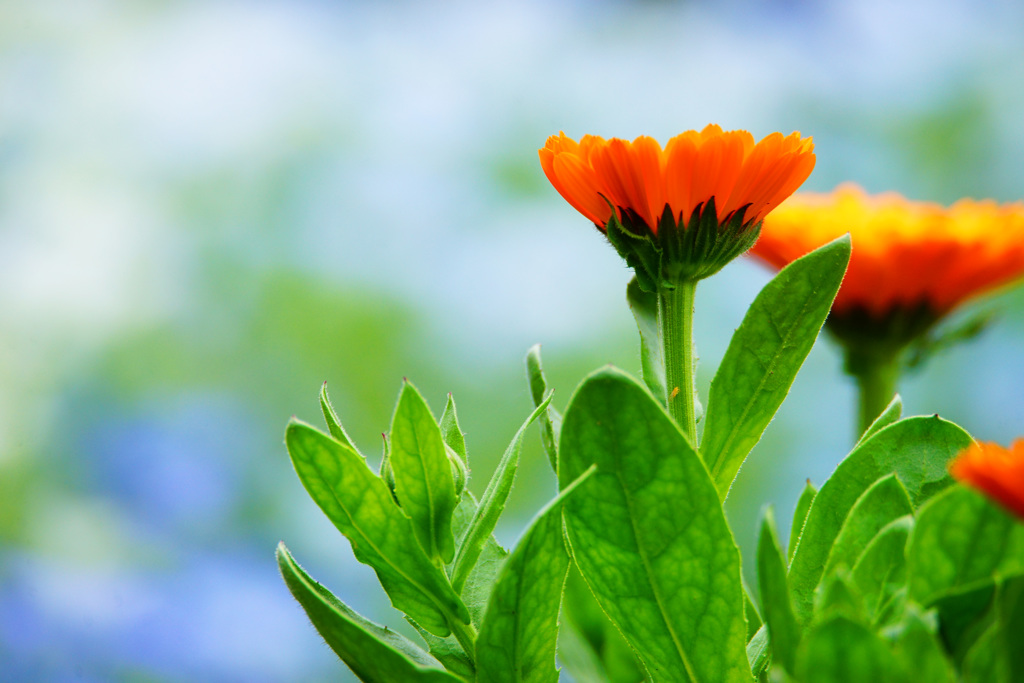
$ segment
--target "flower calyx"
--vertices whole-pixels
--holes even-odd
[[[684,282],[695,282],[715,274],[731,261],[751,248],[758,238],[762,221],[746,220],[745,215],[748,207],[744,206],[720,222],[717,216],[715,198],[711,197],[706,203],[697,205],[689,217],[674,215],[670,206],[666,205],[654,230],[630,208],[614,210],[604,229],[609,241],[619,254],[634,270],[641,289],[648,292],[674,288]]]

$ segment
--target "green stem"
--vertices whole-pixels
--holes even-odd
[[[472,624],[465,624],[457,619],[449,619],[448,622],[449,627],[466,654],[475,667],[475,660],[476,656],[475,645],[478,633]]]
[[[665,367],[666,400],[669,413],[687,436],[693,446],[697,445],[695,404],[696,400],[694,347],[692,330],[694,301],[696,281],[687,281],[672,289],[660,288],[658,294],[658,314]]]
[[[846,371],[856,379],[859,396],[859,408],[858,437],[864,433],[887,406],[895,394],[901,366],[899,352],[883,353],[859,353],[852,349],[847,349],[846,358]]]

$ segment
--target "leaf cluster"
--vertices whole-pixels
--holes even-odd
[[[927,681],[1010,683],[1024,676],[1020,623],[1024,616],[1024,527],[981,496],[951,481],[945,463],[972,440],[960,427],[936,417],[899,418],[898,396],[819,490],[807,487],[794,516],[789,561],[780,548],[771,509],[765,511],[758,544],[757,563],[767,651],[754,673],[772,668],[773,680],[913,683]]]
[[[424,647],[357,614],[306,573],[282,543],[277,550],[278,563],[286,584],[324,640],[360,679],[368,681],[556,681],[555,658],[558,613],[569,562],[561,533],[561,504],[574,488],[570,485],[537,516],[511,554],[500,546],[492,534],[512,486],[526,429],[547,409],[550,398],[543,399],[512,439],[479,503],[465,486],[468,473],[466,445],[451,395],[440,421],[434,418],[425,400],[412,384],[405,382],[399,396],[380,472],[373,472],[343,428],[324,387],[320,397],[327,433],[293,419],[286,431],[286,444],[296,471],[309,495],[351,544],[355,558],[373,568],[392,603],[422,636]]]
[[[286,583],[326,642],[363,681],[552,682],[560,678],[555,656],[580,682],[729,683],[764,681],[871,683],[929,681],[1010,683],[1024,677],[1024,527],[987,501],[950,480],[946,463],[972,440],[961,428],[936,416],[903,418],[898,395],[819,489],[807,482],[792,521],[788,550],[782,547],[771,508],[764,513],[757,545],[757,594],[742,581],[740,555],[723,506],[737,473],[780,406],[822,327],[850,257],[850,241],[844,237],[792,263],[763,288],[734,335],[712,382],[700,439],[689,438],[666,412],[657,303],[638,281],[626,293],[641,335],[642,382],[613,367],[598,370],[583,380],[561,413],[552,406],[538,346],[527,353],[527,375],[535,408],[512,439],[478,502],[467,489],[468,454],[452,397],[438,421],[412,384],[402,386],[380,472],[373,472],[342,427],[324,390],[320,396],[328,432],[292,420],[285,440],[297,474],[312,498],[350,543],[357,559],[373,568],[390,599],[423,638],[419,645],[354,613],[299,567],[283,544],[277,554]],[[491,535],[512,488],[525,432],[534,421],[560,488],[560,495],[541,511],[509,553]]]

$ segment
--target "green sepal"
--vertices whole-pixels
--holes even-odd
[[[325,381],[322,386],[319,398],[322,412],[330,434],[341,443],[348,446],[358,453],[359,451],[344,429],[334,409],[329,397],[327,387],[327,382]]]
[[[419,542],[432,560],[451,561],[455,553],[454,539],[451,528],[451,517],[458,501],[454,475],[440,427],[422,396],[412,384],[405,380],[393,417],[390,433],[390,464],[394,472],[396,494],[403,510],[411,519]]]
[[[563,502],[594,470],[590,470],[567,487],[537,515],[504,564],[493,589],[476,643],[478,679],[490,683],[557,683],[558,675],[555,660],[559,613],[564,585],[570,562],[563,540],[561,515]]]
[[[823,572],[826,577],[832,570],[841,565],[851,570],[866,547],[875,536],[887,525],[894,520],[912,514],[913,507],[907,492],[895,474],[891,474],[878,480],[859,497],[848,514],[834,542]]]
[[[787,558],[790,562],[801,535],[809,509],[817,493],[817,488],[807,479],[799,497],[795,508],[791,524],[788,547]]]
[[[660,326],[658,319],[658,294],[643,290],[635,276],[627,285],[627,302],[637,325],[640,337],[642,378],[652,394],[664,404],[666,395],[665,384],[665,370]]]
[[[959,426],[936,417],[908,417],[887,426],[858,446],[845,458],[815,496],[790,566],[789,578],[797,619],[804,624],[810,615],[814,590],[822,576],[824,565],[845,518],[860,496],[878,479],[891,473],[896,473],[915,507],[951,484],[952,480],[946,469],[947,462],[973,441]]]
[[[445,444],[455,486],[455,494],[461,499],[469,478],[468,457],[465,441],[465,436],[459,425],[454,397],[449,393],[445,409],[439,422],[443,440]],[[457,532],[453,532],[457,539]]]
[[[362,681],[387,682],[457,683],[461,680],[442,669],[437,661],[401,635],[367,620],[346,606],[324,587],[311,578],[295,561],[282,542],[276,552],[279,569],[290,591],[306,612],[311,622],[329,646]]]
[[[602,608],[628,641],[654,681],[751,681],[746,651],[746,628],[739,555],[714,485],[701,460],[677,426],[644,386],[618,369],[608,368],[589,375],[576,391],[567,407],[560,445],[559,478],[564,487],[595,463],[598,473],[565,503],[564,518],[573,558]]]
[[[410,520],[395,503],[386,484],[370,470],[363,458],[352,449],[309,425],[293,419],[286,430],[286,444],[295,470],[310,496],[333,523],[350,540],[356,560],[373,567],[392,604],[430,632],[442,637],[450,634],[449,622],[469,623],[470,616],[466,607],[451,587],[442,570],[433,564],[416,540],[416,533]]]
[[[468,455],[465,442],[465,436],[460,427],[458,421],[456,406],[453,396],[450,392],[447,398],[446,406],[439,423],[443,439],[446,445],[460,457],[465,465],[468,465]]]
[[[849,236],[845,235],[794,261],[776,275],[758,294],[732,338],[710,387],[705,426],[700,450],[723,501],[742,464],[783,402],[800,368],[817,338],[844,275],[851,253]]]
[[[461,499],[468,481],[469,473],[466,463],[461,456],[446,444],[446,451],[451,469],[455,492],[457,499]]]
[[[548,408],[550,397],[533,411],[517,432],[503,455],[481,499],[478,507],[456,554],[451,575],[453,588],[460,593],[486,541],[491,535],[503,510],[515,478],[523,439],[527,428]]]
[[[793,613],[787,579],[786,561],[778,541],[772,509],[768,507],[764,512],[757,549],[758,576],[762,606],[771,646],[773,659],[778,662],[791,674],[795,674],[795,658],[800,639],[800,630]]]
[[[927,607],[943,596],[962,592],[994,582],[1001,577],[1015,576],[1024,573],[1024,525],[979,494],[959,484],[937,496],[920,509],[907,548],[909,589],[911,597]]]
[[[540,406],[545,400],[549,398],[546,380],[541,361],[541,344],[536,344],[529,349],[526,358],[527,375],[534,407]],[[556,409],[549,404],[547,408],[540,417],[541,436],[542,444],[548,457],[553,470],[557,473],[557,448],[562,418]]]
[[[605,229],[609,242],[634,270],[640,287],[647,292],[655,292],[662,288],[672,288],[683,282],[697,281],[715,274],[730,262],[753,246],[760,232],[761,223],[746,220],[747,205],[726,218],[725,224],[719,224],[714,196],[705,203],[698,205],[689,216],[674,215],[666,204],[655,231],[633,212],[613,210]]]
[[[927,333],[942,315],[927,302],[908,307],[892,307],[882,317],[863,307],[848,308],[839,313],[832,312],[824,327],[847,351],[844,363],[845,371],[855,377],[863,373],[865,368],[875,364],[880,359],[890,358],[903,354],[907,346]]]

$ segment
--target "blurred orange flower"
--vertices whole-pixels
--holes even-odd
[[[993,443],[976,443],[961,452],[949,465],[950,472],[955,478],[987,495],[1015,514],[1019,518],[1024,519],[1024,439],[1018,439],[1007,449]]]
[[[651,137],[641,136],[632,141],[586,135],[578,143],[563,133],[549,137],[544,148],[539,150],[540,162],[548,179],[564,199],[601,229],[605,229],[615,207],[622,222],[640,220],[654,235],[667,206],[677,225],[685,226],[693,214],[714,199],[718,222],[723,224],[745,207],[743,223],[754,225],[805,182],[815,164],[812,139],[795,132],[786,137],[775,132],[756,143],[750,133],[743,130],[725,131],[713,123],[701,131],[689,130],[670,139],[664,148]]]
[[[844,184],[828,195],[802,193],[785,202],[764,222],[759,240],[750,253],[778,268],[849,231],[854,249],[846,276],[832,309],[837,314],[858,311],[879,320],[894,312],[925,309],[934,320],[966,300],[1024,276],[1024,203],[1000,205],[993,201],[964,199],[947,208],[934,203],[910,201],[893,192],[870,197],[856,185]]]

